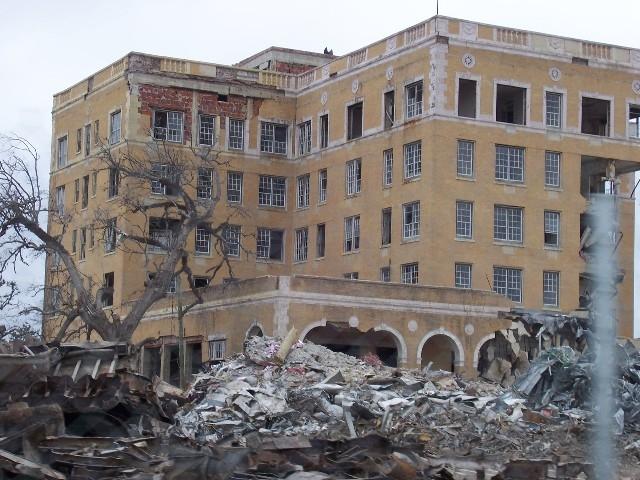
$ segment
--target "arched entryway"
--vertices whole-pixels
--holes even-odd
[[[418,361],[422,369],[431,363],[430,370],[441,370],[455,372],[457,366],[462,366],[464,362],[462,346],[457,338],[451,334],[443,332],[437,331],[424,336],[418,351]]]

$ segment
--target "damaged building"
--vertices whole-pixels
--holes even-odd
[[[103,287],[103,307],[117,316],[128,310],[151,273],[148,263],[163,252],[151,249],[139,256],[116,248],[116,231],[133,231],[138,221],[109,210],[122,192],[115,172],[101,167],[98,159],[102,142],[115,151],[140,148],[154,138],[190,154],[191,148],[211,147],[221,154],[219,217],[229,219],[227,252],[235,277],[224,271],[204,293],[205,301],[186,316],[184,325],[189,368],[241,351],[244,340],[256,335],[283,336],[294,326],[301,338],[361,357],[375,353],[386,365],[442,369],[473,375],[497,358],[507,360],[499,382],[509,378],[540,346],[540,338],[512,337],[511,307],[561,314],[587,307],[592,284],[586,270],[592,231],[587,210],[593,193],[616,194],[620,219],[617,249],[623,277],[618,289],[618,334],[633,335],[634,173],[640,165],[640,50],[590,42],[437,16],[348,54],[337,56],[272,47],[232,66],[132,52],[54,97],[50,192],[58,207],[74,213],[63,240],[84,274]],[[176,297],[182,286],[177,284],[149,312],[134,334],[135,341],[153,338],[143,349],[141,371],[174,382],[178,373]],[[197,229],[188,243],[196,254],[193,272],[197,283],[216,257],[211,238]],[[155,183],[130,195],[151,199],[171,198],[171,190]],[[113,226],[94,232],[92,216],[97,209],[114,219]],[[50,292],[56,292],[56,258],[49,257],[46,277]],[[150,220],[147,234],[161,238],[167,226]],[[44,332],[51,335],[51,318],[44,318]],[[516,342],[527,355],[512,352]]]

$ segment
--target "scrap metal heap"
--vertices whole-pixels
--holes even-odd
[[[0,356],[0,478],[77,479],[266,479],[311,480],[334,479],[593,479],[588,440],[593,429],[589,390],[594,359],[588,350],[581,354],[569,347],[552,347],[540,355],[509,389],[486,380],[464,380],[449,372],[406,370],[382,366],[375,356],[357,359],[311,343],[294,343],[267,337],[255,337],[247,341],[244,352],[197,375],[187,391],[134,373],[132,351],[124,344],[101,344],[65,346],[22,354]],[[620,371],[616,386],[618,401],[616,420],[620,470],[616,478],[640,478],[640,353],[629,343],[617,350]]]

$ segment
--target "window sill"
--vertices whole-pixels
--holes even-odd
[[[380,246],[380,249],[387,249],[391,248],[391,243],[387,244],[385,244]]]
[[[256,261],[256,263],[267,264],[284,264],[284,260],[266,259],[261,258],[257,258]]]
[[[546,186],[544,188],[545,191],[562,192],[564,192],[563,191],[562,187]]]
[[[116,195],[116,196],[111,197],[106,199],[105,202],[105,203],[109,203],[114,201],[118,199],[120,197]]]
[[[354,255],[359,253],[359,249],[355,250],[354,250],[347,252],[343,252],[342,255],[345,256]]]
[[[558,246],[548,245],[544,245],[544,250],[551,251],[562,251],[562,247]]]
[[[211,252],[194,252],[194,256],[197,257],[202,257],[207,258],[211,257]]]
[[[403,184],[406,184],[418,181],[421,179],[421,175],[416,175],[418,176],[415,176],[408,178],[405,177],[403,180]]]
[[[226,203],[227,206],[230,207],[241,207],[243,206],[242,201],[236,202],[227,200]]]
[[[476,181],[476,177],[474,176],[465,176],[457,175],[456,178],[456,180],[464,181],[469,182],[474,182]]]
[[[116,251],[114,250],[115,251],[106,252],[105,251],[104,256],[108,256],[115,255]],[[149,252],[147,253],[151,253],[153,252]]]
[[[318,201],[317,206],[322,206],[327,204],[327,201],[325,200],[321,202],[319,202]]]
[[[404,238],[402,239],[401,244],[406,244],[415,243],[420,241],[420,236],[415,236],[417,237]]]
[[[325,260],[326,257],[324,256],[320,257],[317,257],[313,260],[317,261],[320,261]]]
[[[472,243],[476,243],[476,241],[474,238],[456,237],[455,236],[454,240],[460,242]]]
[[[392,188],[392,184],[388,184],[388,185],[383,184],[383,187],[382,185],[383,190],[388,190]]]
[[[298,265],[307,263],[307,260],[299,260],[297,261],[293,261],[292,264],[294,265]]]
[[[522,182],[518,181],[512,181],[506,180],[494,179],[494,183],[497,185],[508,186],[522,188],[526,188],[526,185],[523,180]]]
[[[258,208],[258,210],[270,211],[286,211],[286,206],[273,206],[263,205],[259,205]]]
[[[524,248],[524,244],[521,242],[512,242],[504,241],[494,240],[492,245],[504,247],[509,247]]]
[[[306,206],[304,206],[296,207],[296,210],[294,211],[303,211],[311,209],[309,205]]]
[[[236,152],[240,152],[244,151],[244,148],[236,148],[228,146],[227,149],[229,151]]]
[[[543,303],[543,310],[551,311],[556,312],[561,312],[561,310],[559,306],[549,305],[544,305]]]
[[[345,199],[350,199],[359,197],[361,193],[361,191],[359,191],[359,192],[351,194],[345,194]]]
[[[120,145],[122,142],[123,144],[123,140],[122,138],[117,141],[118,142],[112,142],[110,140],[107,146],[109,147],[112,147]],[[155,140],[159,140],[161,139],[157,139],[154,137]],[[174,143],[178,143],[176,142],[171,142]]]

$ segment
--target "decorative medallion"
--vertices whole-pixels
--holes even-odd
[[[637,80],[633,80],[632,85],[632,89],[636,94],[640,95],[640,79],[635,79]]]
[[[417,322],[414,320],[412,320],[408,322],[408,327],[409,331],[414,332],[417,330],[418,326]]]
[[[391,51],[395,49],[396,47],[396,37],[394,36],[395,37],[388,38],[386,42],[386,49],[387,51]]]
[[[358,90],[360,85],[358,80],[356,79],[352,81],[352,84],[351,89],[353,94],[356,94]]]
[[[561,71],[556,67],[551,67],[549,70],[549,77],[554,81],[559,81],[561,78]]]
[[[471,324],[466,324],[464,328],[465,333],[470,336],[471,334],[472,336],[475,330],[473,325]]]
[[[387,80],[391,80],[393,76],[394,72],[393,68],[394,67],[390,66],[386,69],[386,76]]]
[[[462,60],[463,65],[467,68],[472,68],[475,66],[476,62],[475,57],[472,53],[467,53],[463,55]]]
[[[549,37],[548,40],[548,44],[551,49],[556,50],[560,50],[562,47],[563,43],[561,39],[556,37]]]
[[[323,106],[326,105],[326,104],[328,100],[328,94],[326,91],[321,94],[321,100],[320,98],[321,103]]]
[[[466,22],[462,22],[460,29],[460,35],[463,39],[470,40],[476,40],[477,38],[478,27],[477,24],[473,23]]]
[[[355,316],[353,316],[349,318],[349,326],[352,328],[357,328],[359,324],[359,319]]]

